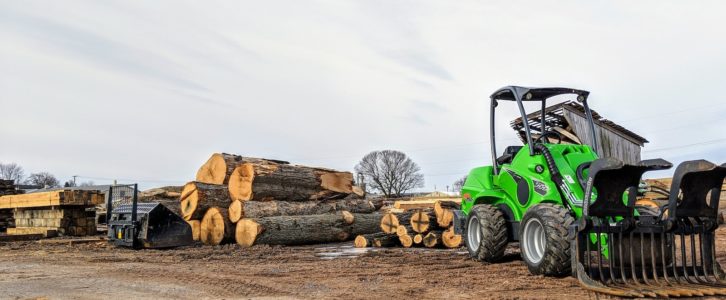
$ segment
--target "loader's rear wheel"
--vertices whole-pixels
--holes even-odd
[[[528,209],[522,220],[519,233],[521,254],[531,273],[536,275],[557,276],[569,275],[571,273],[570,248],[570,242],[567,237],[568,233],[568,229],[574,221],[568,210],[559,205],[546,203],[539,204]]]
[[[470,212],[467,221],[465,242],[470,256],[476,260],[490,262],[495,262],[502,259],[507,245],[508,239],[506,220],[501,211],[494,206],[486,204],[480,204],[473,207]]]

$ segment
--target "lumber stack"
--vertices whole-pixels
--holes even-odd
[[[375,232],[379,226],[381,216],[373,213],[377,208],[369,201],[364,199],[362,190],[353,185],[353,173],[314,167],[291,164],[285,161],[247,157],[223,153],[214,153],[199,169],[194,180],[183,187],[179,197],[180,214],[191,226],[195,239],[209,246],[235,242],[246,247],[258,244],[279,245],[297,245],[346,241],[358,235]]]
[[[8,235],[41,234],[46,237],[58,235],[80,236],[96,234],[95,212],[94,205],[104,204],[104,194],[95,190],[76,190],[65,189],[53,191],[24,194],[6,195],[0,197],[0,227],[5,227]]]
[[[390,212],[384,215],[381,220],[379,233],[357,236],[354,245],[358,247],[393,247],[400,246],[406,248],[414,247],[441,248],[457,248],[461,246],[462,237],[454,233],[453,222],[453,214],[451,210],[457,208],[458,203],[451,201],[435,201],[432,208],[420,208],[407,210],[399,213]],[[415,203],[417,208],[421,203]]]
[[[58,208],[36,208],[18,209],[14,211],[15,228],[8,228],[8,234],[42,234],[46,236],[58,234],[69,236],[79,236],[92,235],[96,234],[95,210],[86,210],[86,207],[74,207],[73,206]]]
[[[104,203],[104,193],[94,190],[56,190],[56,191],[0,196],[0,209],[17,208],[47,207],[60,206],[92,206]]]

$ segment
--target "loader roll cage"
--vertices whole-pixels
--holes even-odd
[[[527,118],[527,114],[524,108],[523,101],[541,101],[541,117],[543,121],[540,130],[542,134],[541,139],[547,134],[546,115],[546,110],[547,100],[551,97],[568,94],[573,94],[577,95],[577,101],[583,105],[593,138],[592,145],[593,150],[597,153],[597,136],[591,110],[588,105],[587,99],[589,95],[588,91],[565,88],[531,88],[516,86],[506,86],[493,93],[490,97],[491,101],[490,118],[490,140],[493,169],[495,175],[499,175],[499,170],[500,164],[497,158],[495,121],[496,109],[499,100],[516,101],[523,121],[526,122]],[[533,141],[530,126],[524,126],[530,157],[536,155],[535,146],[535,141]]]

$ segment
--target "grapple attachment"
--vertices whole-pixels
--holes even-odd
[[[590,167],[583,205],[583,215],[569,230],[574,237],[572,248],[573,276],[577,277],[582,286],[592,291],[623,297],[686,297],[710,295],[726,295],[726,276],[715,258],[715,231],[718,227],[717,214],[720,192],[726,173],[726,165],[719,166],[704,160],[682,162],[677,168],[672,183],[668,206],[657,211],[637,209],[634,204],[636,191],[642,174],[648,171],[671,168],[671,164],[663,160],[644,161],[637,165],[626,165],[614,158],[595,160]]]

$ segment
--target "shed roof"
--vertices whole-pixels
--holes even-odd
[[[547,107],[545,110],[546,116],[545,121],[548,126],[563,126],[564,121],[564,109],[575,112],[585,117],[585,110],[582,105],[574,101],[568,101]],[[591,110],[594,122],[600,126],[608,129],[642,146],[650,141],[628,129],[610,120],[604,118],[594,110]],[[527,115],[528,123],[529,127],[539,128],[541,123],[541,110]],[[518,117],[510,123],[512,128],[519,132],[524,127],[522,118]]]

